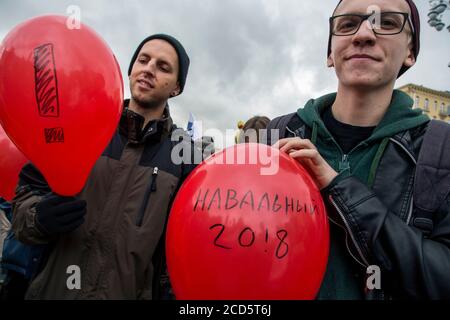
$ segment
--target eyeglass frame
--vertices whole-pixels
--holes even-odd
[[[367,20],[371,17],[377,13],[375,12],[371,12],[373,13],[362,15],[364,14],[354,14],[348,13],[350,14],[343,14],[329,17],[330,30],[330,34],[334,36],[350,36],[356,34],[360,29],[363,22]],[[344,16],[357,16],[363,19],[360,22],[358,27],[355,31],[355,32],[343,35],[344,34],[335,34],[333,30],[333,23],[335,19]],[[389,11],[385,12],[381,12],[381,14],[384,13],[391,13],[399,14],[403,15],[404,19],[404,21],[402,27],[400,31],[395,33],[378,33],[369,20],[369,22],[371,26],[372,31],[377,35],[395,35],[399,34],[403,32],[405,28],[406,23],[407,21],[409,25],[412,32],[413,33],[414,33],[414,29],[410,20],[410,16],[409,13],[404,12],[400,12]]]

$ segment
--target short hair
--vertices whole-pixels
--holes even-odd
[[[259,143],[259,131],[262,130],[266,129],[270,121],[269,117],[263,116],[254,116],[245,123],[243,128],[241,134],[239,134],[239,143],[248,142],[255,142]],[[249,141],[251,137],[253,141]]]
[[[254,116],[245,123],[243,129],[245,131],[248,129],[253,129],[258,130],[267,128],[268,124],[269,124],[270,120],[268,117],[264,116]]]

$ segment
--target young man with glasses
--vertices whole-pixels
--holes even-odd
[[[412,0],[341,0],[330,19],[330,31],[327,61],[328,67],[334,67],[339,81],[337,92],[310,101],[296,113],[275,119],[268,128],[279,128],[281,139],[274,145],[300,162],[311,173],[322,193],[330,221],[330,254],[327,270],[317,299],[345,299],[450,298],[450,185],[446,186],[446,198],[432,215],[432,219],[418,219],[413,200],[414,173],[423,138],[429,124],[429,118],[413,107],[413,101],[405,94],[394,89],[396,79],[415,64],[420,48],[420,24],[418,11]],[[367,270],[379,270],[378,281],[371,282]],[[426,229],[423,222],[432,223]]]

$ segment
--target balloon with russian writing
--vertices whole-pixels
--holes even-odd
[[[319,289],[326,269],[329,247],[329,231],[326,211],[320,192],[306,170],[295,160],[271,147],[259,144],[240,144],[228,148],[209,158],[195,169],[180,188],[172,207],[169,219],[166,240],[166,251],[169,276],[177,299],[260,299],[264,300],[281,299],[314,299]]]

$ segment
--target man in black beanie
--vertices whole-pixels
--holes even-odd
[[[183,92],[188,72],[190,61],[188,56],[184,48],[178,40],[171,36],[163,34],[157,34],[148,37],[142,41],[136,50],[131,60],[128,72],[130,82],[131,98],[130,103],[128,107],[146,118],[146,124],[149,119],[161,117],[169,98],[177,96]]]
[[[327,65],[334,68],[338,79],[337,92],[313,99],[295,113],[274,119],[267,129],[279,129],[280,140],[274,145],[304,165],[315,180],[323,196],[330,223],[330,254],[322,285],[317,295],[318,299],[352,300],[357,299],[450,299],[450,190],[449,151],[450,127],[444,123],[433,122],[419,109],[414,109],[414,101],[405,93],[394,89],[397,78],[416,63],[420,46],[420,22],[418,12],[413,0],[340,0],[329,21]]]
[[[98,159],[82,192],[76,197],[62,197],[52,192],[41,173],[31,164],[27,164],[22,170],[16,196],[13,203],[14,209],[13,230],[20,241],[30,244],[50,244],[50,254],[42,269],[34,277],[26,293],[26,299],[160,299],[172,297],[165,262],[165,232],[170,206],[180,185],[195,166],[193,161],[188,163],[172,158],[172,150],[181,143],[182,150],[192,150],[193,146],[189,139],[172,139],[174,135],[181,136],[171,118],[167,101],[183,92],[189,68],[189,58],[181,43],[170,35],[158,34],[144,39],[134,53],[128,72],[130,83],[131,99],[124,102],[124,108],[118,129],[102,156]]]

